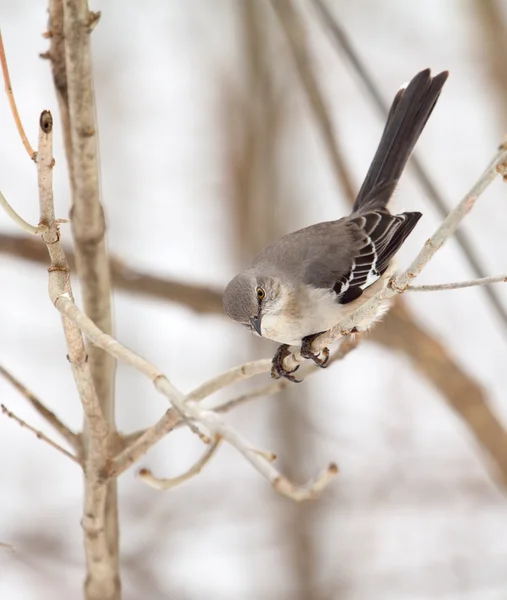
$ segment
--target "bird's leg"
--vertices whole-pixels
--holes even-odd
[[[315,354],[311,348],[312,344],[316,338],[324,332],[314,334],[304,337],[301,341],[301,348],[300,353],[303,358],[312,360],[316,365],[322,368],[326,368],[329,360],[329,350],[327,347],[322,349],[319,353]]]
[[[274,380],[283,377],[294,383],[299,383],[303,380],[296,379],[292,374],[299,369],[299,365],[290,371],[287,370],[284,365],[284,359],[290,355],[289,345],[285,344],[279,345],[279,347],[274,356],[272,361],[271,376]]]

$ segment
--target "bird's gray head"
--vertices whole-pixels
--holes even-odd
[[[284,291],[280,282],[276,277],[258,275],[252,270],[241,273],[231,280],[225,290],[223,298],[223,304],[225,311],[230,318],[240,323],[250,330],[262,336],[262,319],[267,315],[273,316],[282,312],[285,299]]]

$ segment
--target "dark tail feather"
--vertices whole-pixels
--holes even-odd
[[[368,172],[353,207],[353,212],[382,208],[386,206],[394,190],[417,141],[420,136],[435,105],[448,76],[449,72],[445,71],[432,78],[430,70],[426,69],[417,74],[405,88],[400,89],[393,101],[382,137]]]

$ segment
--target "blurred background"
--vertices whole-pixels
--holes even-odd
[[[282,393],[242,405],[225,417],[257,446],[277,452],[281,471],[301,482],[336,460],[341,474],[319,500],[297,505],[279,497],[236,451],[226,446],[199,477],[167,493],[153,491],[134,476],[139,465],[163,476],[180,474],[200,455],[203,446],[185,429],[171,434],[119,479],[123,598],[194,600],[209,598],[256,600],[494,600],[506,597],[507,583],[507,402],[505,378],[507,339],[507,291],[497,284],[495,306],[482,288],[405,296],[380,326],[345,360]],[[120,273],[131,270],[170,282],[205,287],[192,303],[187,287],[179,294],[121,280],[114,293],[116,334],[123,343],[155,363],[185,392],[239,362],[272,355],[276,345],[254,338],[222,315],[217,297],[227,282],[267,241],[299,227],[343,216],[370,163],[385,120],[314,1],[195,0],[139,3],[112,0],[89,6],[103,15],[92,36],[103,187],[110,250]],[[416,151],[447,208],[458,202],[490,162],[507,129],[507,2],[503,0],[326,0],[330,16],[344,30],[386,103],[422,67],[452,72]],[[0,598],[80,598],[84,569],[81,528],[82,479],[76,466],[3,415],[0,419],[0,540],[14,550],[0,549]],[[0,362],[77,431],[83,416],[68,364],[60,321],[47,296],[47,270],[7,216],[0,212]],[[35,144],[40,110],[47,108],[56,116],[55,195],[58,218],[69,215],[69,184],[50,65],[37,55],[47,50],[45,3],[0,1],[2,30],[18,107],[30,140]],[[461,228],[486,275],[507,270],[507,192],[499,177],[488,190]],[[28,221],[38,221],[36,173],[18,138],[5,95],[0,94],[1,191]],[[120,431],[129,432],[152,424],[168,407],[146,379],[121,364],[117,373],[117,420]],[[405,267],[441,220],[441,213],[410,167],[397,191],[397,210],[420,210],[425,214],[398,257]],[[454,238],[435,257],[417,283],[449,282],[476,276]],[[0,378],[0,401],[30,423],[51,434],[22,396]],[[231,398],[248,388],[245,384],[220,394]],[[71,245],[70,228],[63,226],[63,241]]]

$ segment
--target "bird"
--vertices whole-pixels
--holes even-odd
[[[448,78],[448,70],[433,76],[428,68],[416,74],[409,83],[399,89],[393,100],[379,144],[349,215],[337,220],[315,224],[291,233],[271,243],[258,254],[247,269],[234,277],[226,286],[223,296],[223,305],[226,315],[253,333],[281,344],[273,358],[271,376],[276,379],[283,377],[293,382],[300,382],[293,374],[299,367],[289,370],[284,367],[284,360],[290,353],[289,346],[300,345],[302,358],[313,360],[319,367],[327,367],[330,351],[326,348],[315,354],[312,350],[312,343],[317,336],[331,328],[386,286],[396,270],[394,257],[421,217],[421,212],[391,213],[388,206],[404,169]],[[379,306],[377,314],[357,324],[353,332],[365,331],[389,309],[389,300]]]

